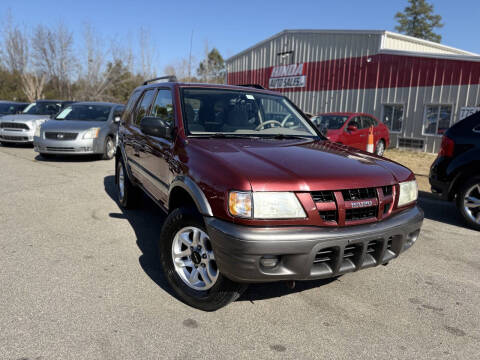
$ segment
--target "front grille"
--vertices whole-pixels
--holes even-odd
[[[337,211],[335,210],[331,210],[329,211],[319,211],[319,213],[321,217],[324,222],[332,222],[337,221]]]
[[[338,255],[338,250],[335,248],[326,248],[317,252],[317,253],[314,260],[314,264],[324,264],[328,265],[331,269],[333,269],[336,259]]]
[[[313,201],[316,202],[330,202],[335,201],[335,197],[333,191],[317,191],[311,193]]]
[[[355,244],[347,246],[346,246],[344,250],[344,254],[343,258],[345,259],[349,259],[353,261],[360,256],[361,256],[362,248],[361,244]]]
[[[376,198],[377,197],[376,190],[375,188],[360,188],[358,189],[352,189],[342,190],[342,194],[345,201],[359,200],[366,199]]]
[[[345,220],[348,221],[362,220],[365,219],[377,217],[378,212],[378,208],[377,206],[373,206],[371,207],[362,208],[348,209],[346,211],[346,216]]]
[[[392,195],[393,191],[393,186],[384,186],[382,187],[383,195],[386,196]]]
[[[28,141],[28,137],[14,136],[10,136],[2,135],[4,136],[0,136],[0,139],[6,140],[17,141]]]
[[[45,138],[47,139],[64,141],[69,140],[75,140],[77,137],[78,133],[58,132],[46,132],[45,134]]]
[[[25,124],[21,123],[14,123],[2,122],[0,125],[1,128],[15,129],[19,129],[30,130],[29,126]]]
[[[67,147],[47,147],[46,149],[49,151],[56,152],[54,151],[69,152],[74,152],[75,150],[75,148]]]

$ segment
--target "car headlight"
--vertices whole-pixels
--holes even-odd
[[[306,215],[304,210],[296,196],[293,192],[244,192],[232,191],[229,195],[229,212],[234,216],[247,218],[264,219],[284,219],[305,218]]]
[[[417,183],[414,179],[413,181],[411,181],[399,183],[399,194],[398,207],[400,207],[411,203],[417,200],[418,196],[418,187]]]
[[[36,137],[40,137],[41,133],[41,124],[37,124],[35,128],[34,135]]]
[[[100,130],[100,128],[89,128],[91,129],[87,130],[83,136],[83,139],[94,139],[98,137]]]

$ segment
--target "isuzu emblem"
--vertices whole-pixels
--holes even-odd
[[[59,139],[63,139],[64,138],[64,134],[57,134],[57,138]]]
[[[353,208],[357,208],[368,207],[373,205],[373,203],[370,199],[369,201],[365,201],[351,202],[351,207]]]

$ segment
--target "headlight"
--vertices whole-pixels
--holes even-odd
[[[306,216],[304,209],[293,192],[239,192],[231,191],[229,197],[229,209],[231,214],[235,216],[246,217],[251,218],[253,213],[253,218],[258,219],[284,219],[305,218]]]
[[[100,130],[100,128],[92,128],[88,130],[87,130],[83,136],[83,139],[94,139],[98,137]]]
[[[41,125],[39,124],[37,124],[35,128],[34,135],[36,137],[40,137],[41,133]]]
[[[399,183],[399,194],[398,207],[400,207],[411,203],[417,200],[418,196],[418,187],[417,183],[414,179],[413,181],[403,182],[404,183]]]

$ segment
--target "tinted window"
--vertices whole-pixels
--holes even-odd
[[[170,90],[163,89],[158,91],[157,96],[153,105],[151,109],[150,116],[157,117],[171,124],[173,122],[174,116],[173,106],[172,95]]]
[[[155,91],[155,89],[150,89],[152,90],[147,90],[144,94],[141,100],[138,104],[136,108],[134,119],[134,124],[139,125],[143,117],[144,118],[145,117],[152,102]]]
[[[357,116],[353,118],[349,121],[348,126],[355,126],[360,129],[361,127],[361,118]]]
[[[403,109],[403,105],[384,105],[383,112],[383,123],[388,127],[390,131],[396,132],[400,132],[402,130],[404,107]]]
[[[340,129],[348,119],[348,116],[332,115],[320,115],[322,116],[317,116],[312,119],[312,121],[316,124],[319,129]]]
[[[14,114],[16,111],[16,107],[15,105],[7,104],[1,104],[0,102],[0,114]]]
[[[126,110],[125,110],[123,115],[123,119],[124,123],[126,121],[131,122],[131,121],[133,110],[137,101],[141,94],[141,90],[136,90],[130,97],[126,106]]]
[[[73,105],[68,107],[63,110],[56,116],[55,120],[67,120],[90,121],[107,121],[111,110],[111,106],[99,105],[88,105]]]

